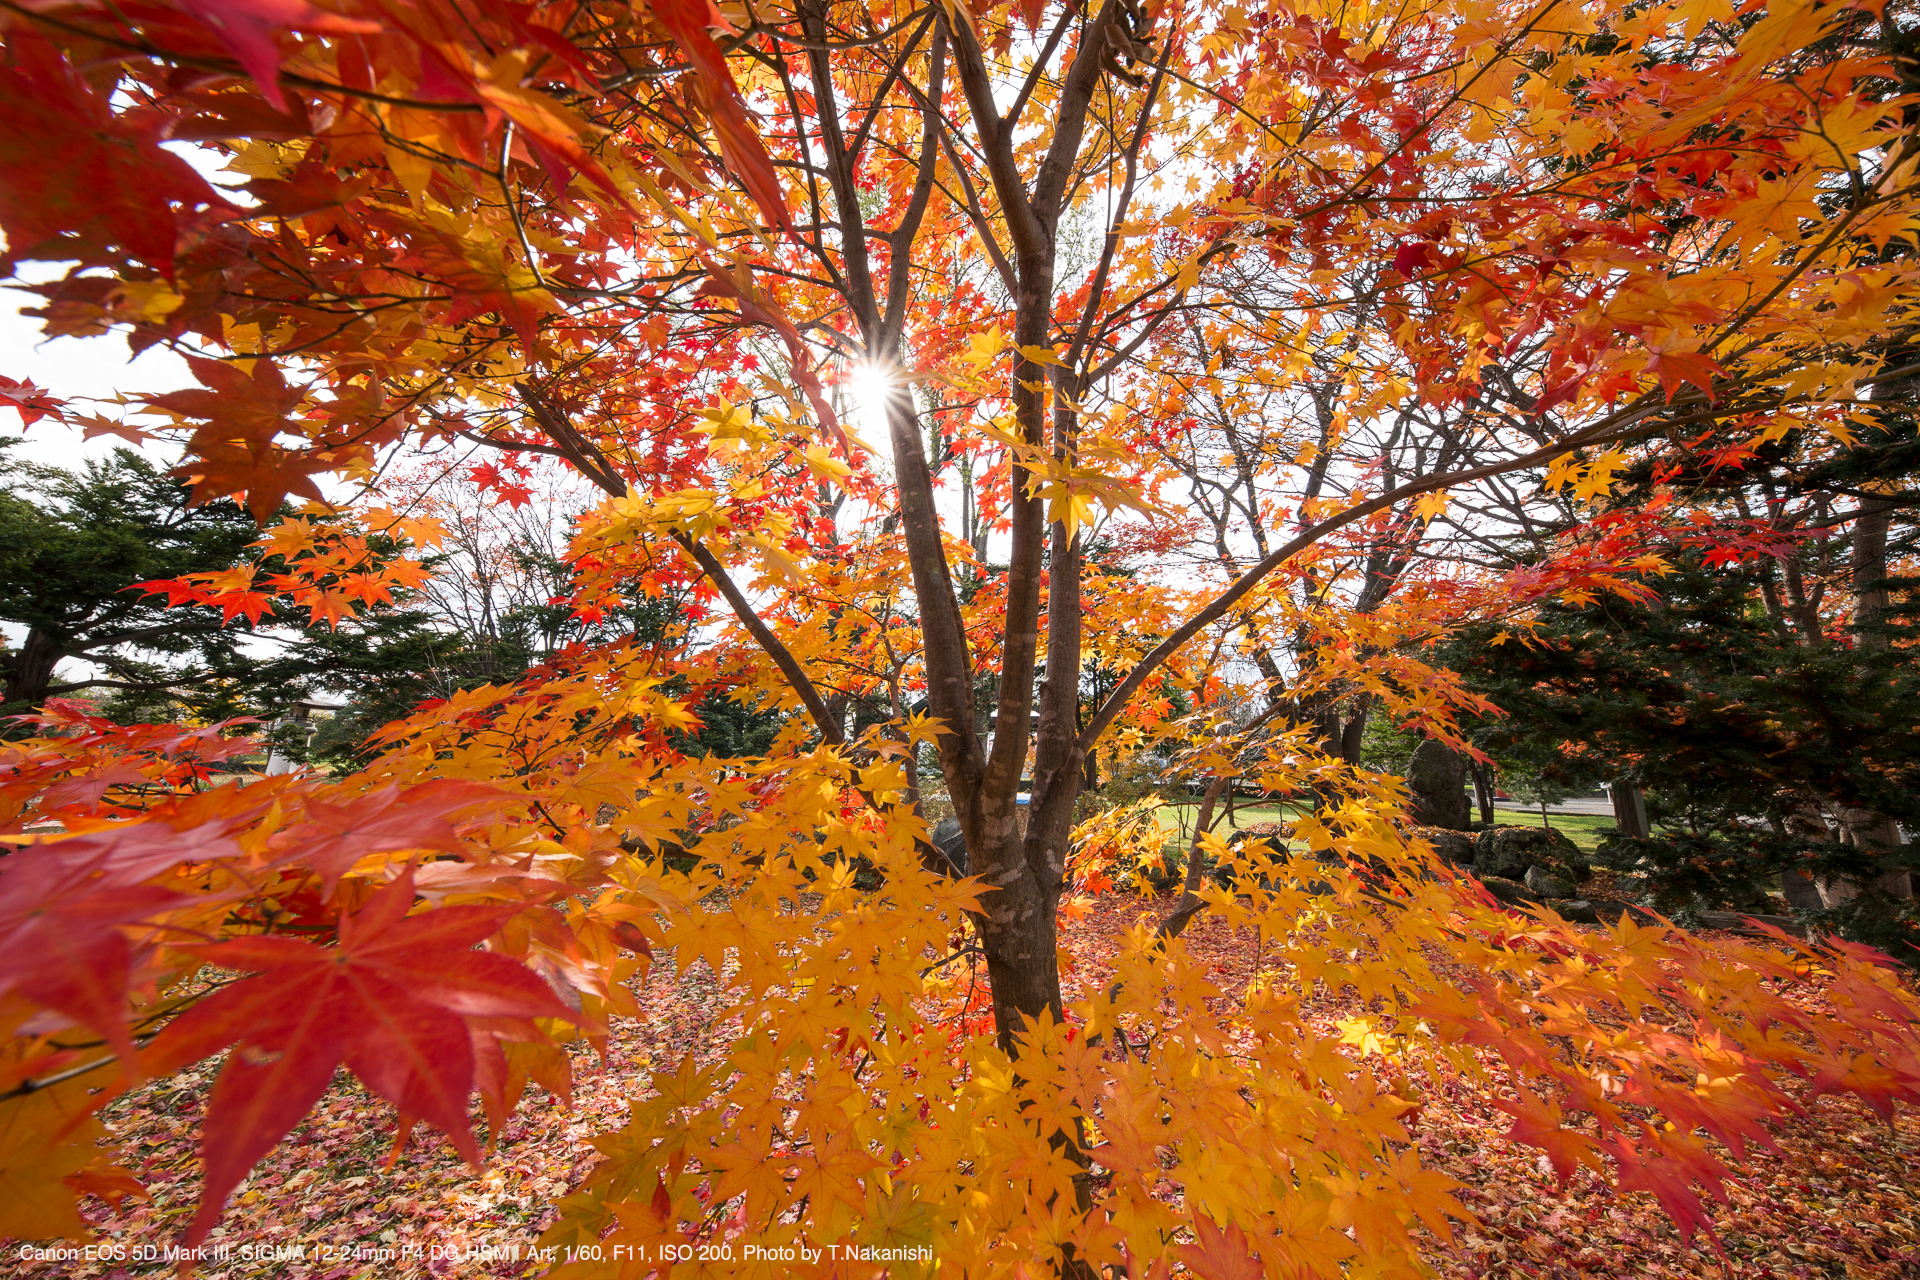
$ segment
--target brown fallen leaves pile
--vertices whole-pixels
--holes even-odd
[[[642,988],[646,1019],[617,1025],[604,1064],[583,1045],[575,1057],[577,1085],[572,1111],[536,1088],[506,1126],[483,1172],[469,1170],[441,1136],[420,1130],[389,1169],[393,1110],[344,1079],[237,1192],[214,1239],[230,1256],[199,1269],[210,1280],[263,1276],[316,1280],[433,1276],[536,1276],[549,1264],[528,1255],[553,1209],[598,1158],[588,1139],[623,1122],[628,1099],[644,1091],[649,1073],[712,1054],[724,1029],[713,1026],[716,980],[703,963],[674,979],[667,955]],[[1434,1240],[1428,1262],[1445,1277],[1646,1277],[1724,1274],[1704,1238],[1688,1249],[1648,1195],[1615,1193],[1585,1169],[1562,1191],[1539,1153],[1498,1140],[1511,1121],[1456,1079],[1421,1079],[1426,1101],[1414,1126],[1423,1162],[1466,1184],[1457,1196],[1479,1216],[1448,1245]],[[1905,1112],[1889,1128],[1854,1100],[1828,1098],[1776,1131],[1782,1152],[1750,1151],[1730,1204],[1716,1205],[1713,1221],[1736,1276],[1920,1278],[1920,1116]],[[30,1261],[17,1240],[0,1248],[0,1277],[114,1278],[161,1274],[174,1268],[159,1252],[182,1233],[198,1194],[196,1133],[216,1063],[207,1064],[119,1099],[105,1117],[151,1194],[151,1201],[88,1202],[87,1216],[122,1259]],[[1145,913],[1163,915],[1171,905],[1109,895],[1068,929],[1078,984],[1102,982],[1109,938]],[[1211,963],[1222,990],[1243,991],[1257,961],[1252,938],[1204,915],[1185,934],[1191,952]],[[1329,998],[1321,1011],[1329,1024],[1352,1011]]]

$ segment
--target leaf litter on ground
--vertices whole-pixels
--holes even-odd
[[[319,1105],[239,1187],[208,1244],[226,1249],[226,1258],[202,1262],[197,1273],[211,1280],[270,1277],[300,1280],[537,1276],[551,1265],[531,1252],[560,1200],[581,1183],[599,1158],[589,1139],[624,1124],[629,1100],[646,1094],[651,1073],[671,1070],[687,1056],[716,1061],[728,1027],[715,1022],[723,989],[703,962],[674,977],[671,953],[665,953],[637,990],[645,1018],[615,1021],[604,1060],[583,1043],[575,1048],[573,1109],[531,1084],[478,1173],[465,1164],[444,1135],[419,1128],[390,1165],[395,1111],[341,1073]],[[1920,1115],[1901,1112],[1889,1126],[1854,1099],[1828,1097],[1773,1129],[1781,1151],[1748,1150],[1729,1203],[1709,1202],[1730,1272],[1701,1237],[1686,1248],[1650,1194],[1617,1192],[1584,1168],[1562,1189],[1544,1154],[1499,1138],[1512,1120],[1462,1080],[1426,1073],[1414,1135],[1424,1164],[1464,1184],[1455,1195],[1480,1219],[1446,1244],[1434,1238],[1426,1261],[1446,1279],[1734,1276],[1898,1280],[1920,1279]],[[200,1193],[199,1128],[218,1059],[141,1087],[110,1106],[102,1117],[151,1198],[82,1202],[107,1256],[36,1262],[13,1240],[0,1253],[0,1278],[115,1280],[172,1271],[163,1251],[182,1236]],[[1174,902],[1105,894],[1063,925],[1063,941],[1076,957],[1068,998],[1104,983],[1119,935],[1144,915],[1157,921]],[[1190,953],[1211,968],[1222,991],[1244,993],[1260,962],[1254,935],[1203,913],[1183,935]],[[1358,1003],[1323,993],[1311,1016],[1329,1036]]]

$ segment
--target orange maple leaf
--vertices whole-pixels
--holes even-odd
[[[1176,1251],[1180,1260],[1204,1280],[1260,1280],[1264,1273],[1259,1256],[1236,1223],[1222,1229],[1209,1218],[1201,1214],[1192,1222],[1197,1243],[1179,1245]]]

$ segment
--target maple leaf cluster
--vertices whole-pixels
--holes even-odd
[[[419,584],[441,528],[386,478],[396,456],[520,507],[538,454],[598,491],[575,521],[560,609],[598,623],[633,593],[683,601],[684,626],[573,645],[376,729],[365,768],[344,775],[242,773],[237,726],[121,726],[53,704],[0,748],[0,1186],[0,1234],[82,1233],[77,1196],[130,1191],[91,1115],[140,1081],[225,1054],[202,1129],[205,1187],[186,1242],[213,1230],[226,1197],[346,1071],[477,1162],[471,1098],[497,1132],[532,1079],[565,1096],[568,1040],[604,1046],[654,960],[711,974],[724,1052],[654,1073],[543,1240],[574,1251],[562,1275],[638,1275],[669,1244],[924,1246],[961,1274],[1124,1266],[1127,1274],[1421,1274],[1420,1241],[1471,1217],[1413,1146],[1412,1064],[1497,1084],[1507,1140],[1653,1195],[1689,1237],[1773,1120],[1842,1091],[1883,1112],[1920,1099],[1920,1003],[1879,955],[1842,941],[1705,944],[1662,925],[1594,930],[1502,907],[1406,831],[1403,786],[1339,755],[1318,714],[1346,699],[1458,744],[1457,718],[1490,709],[1420,654],[1454,626],[1551,597],[1643,596],[1665,546],[1766,554],[1763,529],[1687,519],[1674,497],[1576,522],[1548,555],[1506,574],[1462,574],[1412,552],[1475,485],[1522,473],[1583,512],[1671,440],[1731,467],[1791,433],[1837,439],[1889,378],[1912,312],[1917,153],[1859,5],[1505,4],[1436,0],[1385,16],[1317,2],[1203,13],[1181,4],[721,7],[693,0],[457,5],[447,0],[160,0],[111,6],[55,0],[0,15],[0,265],[73,264],[35,290],[47,331],[179,346],[197,386],[126,399],[138,422],[90,418],[29,383],[0,379],[0,408],[177,442],[196,502],[237,495],[266,529],[245,564],[142,588],[239,618],[334,623]],[[1068,998],[1057,922],[1159,841],[1150,805],[1071,821],[1088,755],[1155,742],[1214,786],[1244,775],[1303,802],[1276,843],[1197,841],[1231,887],[1189,876],[1181,919],[1208,909],[1260,941],[1256,980],[1233,1007],[1173,929],[1140,925],[1119,941],[1112,984]],[[766,755],[722,760],[684,749],[699,700],[719,691],[783,717]],[[963,830],[973,877],[932,842],[928,759]],[[1265,433],[1224,462],[1199,457],[1200,419]],[[1324,987],[1365,1010],[1329,1033],[1302,1004]],[[882,388],[856,417],[891,453],[842,425],[856,369]],[[1408,476],[1392,450],[1417,421],[1428,458]],[[183,141],[227,162],[216,182],[176,153]],[[1229,669],[1239,646],[1270,661],[1256,685]],[[1098,209],[1090,263],[1060,256]],[[1171,487],[1190,480],[1212,509],[1176,511]],[[1274,635],[1303,657],[1285,672],[1259,644]]]

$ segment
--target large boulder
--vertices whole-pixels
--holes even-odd
[[[1412,755],[1408,768],[1407,780],[1413,796],[1411,815],[1417,825],[1463,831],[1470,829],[1471,807],[1465,788],[1467,773],[1467,760],[1438,739],[1426,739],[1419,743]]]
[[[1520,907],[1541,901],[1540,896],[1525,885],[1517,881],[1500,877],[1487,877],[1482,879],[1481,883],[1492,896],[1504,905],[1511,907]]]
[[[1456,865],[1471,866],[1474,861],[1475,845],[1473,836],[1460,831],[1436,827],[1414,827],[1409,830],[1408,834],[1431,844],[1442,859]]]
[[[1546,899],[1572,899],[1575,892],[1574,886],[1568,881],[1552,874],[1539,864],[1528,867],[1523,880],[1527,887]]]
[[[1591,871],[1585,855],[1561,832],[1548,828],[1528,826],[1496,826],[1480,833],[1476,838],[1473,865],[1476,874],[1482,877],[1495,876],[1524,881],[1528,869],[1536,866],[1555,878],[1576,883],[1589,878]]]

